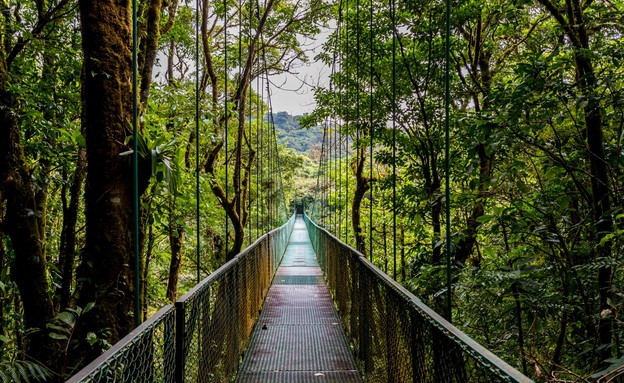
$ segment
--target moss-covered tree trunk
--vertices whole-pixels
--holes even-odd
[[[44,234],[41,230],[43,213],[41,207],[37,205],[38,199],[34,192],[37,188],[33,184],[32,172],[25,157],[17,115],[14,109],[15,99],[10,90],[10,62],[4,50],[0,48],[0,197],[0,215],[3,219],[1,230],[10,238],[14,253],[14,261],[11,267],[11,277],[18,287],[23,306],[24,324],[29,331],[26,340],[26,358],[41,362],[54,370],[56,364],[55,360],[59,355],[56,345],[47,334],[46,325],[55,315],[54,307],[49,292],[43,243]],[[6,47],[4,41],[0,46]]]
[[[133,328],[134,277],[133,218],[133,191],[131,157],[120,155],[130,149],[124,142],[131,133],[132,105],[131,0],[79,0],[86,76],[83,82],[83,101],[88,170],[86,189],[86,245],[78,277],[85,281],[80,285],[78,305],[84,307],[90,302],[95,302],[95,307],[81,318],[77,326],[78,339],[83,339],[88,332],[92,332],[114,344]],[[85,345],[75,357],[90,360],[100,354],[100,349],[88,349]],[[106,336],[103,332],[106,328],[111,333]]]

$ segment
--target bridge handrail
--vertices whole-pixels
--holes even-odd
[[[134,383],[163,382],[167,383],[191,381],[230,381],[236,371],[242,350],[248,339],[271,281],[283,256],[297,216],[293,214],[284,225],[265,234],[236,256],[208,276],[176,301],[174,305],[167,305],[93,361],[69,379],[66,383],[107,382]],[[245,319],[229,317],[233,314],[245,313]],[[218,334],[211,330],[222,330]]]
[[[154,381],[173,383],[174,379],[173,367],[166,368],[173,365],[175,352],[174,330],[175,314],[173,305],[169,304],[161,309],[115,344],[109,349],[69,379],[66,383],[109,382],[109,381],[122,382],[139,381],[143,382]],[[143,364],[136,360],[144,358],[150,359]],[[154,349],[160,349],[161,353],[155,353]]]
[[[490,381],[529,383],[531,380],[447,321],[424,303],[417,297],[375,266],[361,253],[347,245],[323,228],[319,226],[304,214],[304,218],[320,263],[338,307],[341,319],[351,341],[355,347],[356,357],[366,381],[433,381],[455,382]],[[371,354],[376,354],[372,348],[381,346],[370,344],[372,335],[362,322],[367,322],[372,318],[365,318],[373,313],[372,304],[363,303],[366,299],[373,300],[370,294],[373,287],[369,285],[369,277],[376,279],[379,283],[392,291],[399,299],[391,314],[389,308],[394,297],[386,296],[383,303],[378,303],[385,312],[377,314],[386,319],[391,318],[396,326],[404,323],[404,328],[390,335],[400,340],[394,340],[394,346],[386,345],[386,359],[383,363],[371,360]],[[400,359],[402,355],[394,355],[387,350],[393,346],[398,350],[402,345],[405,350],[410,363],[402,363],[390,359],[395,358]],[[360,292],[362,302],[344,302],[344,295],[350,292]],[[411,311],[409,320],[395,317],[407,306]],[[428,341],[432,342],[430,355],[420,355],[428,352],[426,344],[413,345],[414,342],[424,343]],[[340,260],[329,260],[331,251],[340,253],[335,258],[345,258]],[[465,364],[464,366],[445,366],[443,362]],[[344,270],[336,270],[334,262],[339,263]],[[401,371],[391,371],[391,365],[397,366]],[[422,339],[417,336],[427,334],[431,339]],[[439,332],[444,338],[438,339],[434,331]],[[352,274],[350,284],[344,281],[349,279],[348,273]],[[387,371],[378,371],[380,364]],[[419,328],[427,324],[431,329]],[[468,367],[471,361],[477,364]],[[325,241],[320,240],[324,235]]]
[[[295,214],[284,225],[258,238],[255,242],[198,284],[175,303],[176,317],[176,382],[223,381],[230,381],[236,372],[241,355],[248,340],[273,277],[283,256],[294,225]]]

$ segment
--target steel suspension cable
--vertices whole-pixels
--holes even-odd
[[[451,29],[450,25],[451,21],[451,0],[445,0],[445,17],[446,21],[445,40],[445,196],[446,202],[445,206],[446,224],[446,256],[447,278],[447,320],[452,323],[452,294],[451,257],[452,253],[450,213],[450,43]]]
[[[370,187],[369,191],[370,195],[369,204],[369,258],[372,263],[373,259],[373,205],[374,201],[373,196],[374,189],[373,176],[373,165],[374,161],[373,156],[373,140],[374,136],[373,105],[374,98],[373,87],[373,23],[374,15],[373,0],[370,0],[369,38],[370,57],[369,60],[369,82],[370,90],[369,113],[370,128],[369,137],[370,138],[369,149],[370,164],[369,171],[369,183]]]
[[[393,213],[392,217],[393,221],[393,279],[396,279],[397,234],[396,205],[396,183],[397,179],[396,160],[396,38],[396,0],[391,0],[391,17],[392,39],[392,158],[393,178],[392,185],[393,189],[392,202],[392,209]]]
[[[196,183],[195,187],[196,201],[196,270],[196,279],[198,284],[201,280],[200,269],[200,254],[201,244],[200,221],[200,164],[199,155],[200,144],[199,127],[200,121],[199,117],[200,111],[200,71],[199,48],[200,34],[199,36],[200,24],[199,18],[200,12],[200,0],[196,0],[195,30],[195,63],[196,67],[195,80],[195,133],[196,167],[195,171],[196,175],[195,179]]]
[[[348,119],[346,116],[346,109],[345,105],[346,91],[348,84],[345,84],[346,80],[343,72],[341,86],[340,96],[341,112],[343,119],[340,128],[337,124],[334,139],[336,147],[335,164],[338,181],[338,195],[336,207],[335,234],[338,238],[342,238],[342,193],[342,171],[341,167],[342,149],[342,141],[340,138],[340,131],[346,125],[348,129]],[[346,58],[349,56],[345,52],[348,46],[348,15],[349,1],[345,0],[346,8],[345,14],[342,20],[345,25],[343,47],[341,50],[341,55],[340,70],[342,73],[344,68],[348,70]]]
[[[329,162],[328,167],[329,171],[326,177],[326,207],[329,211],[329,192],[332,179],[332,146],[334,149],[334,160],[335,162],[336,142],[336,132],[338,128],[338,122],[335,110],[337,106],[342,106],[342,97],[340,92],[338,92],[339,97],[338,105],[332,104],[332,111],[329,124],[329,128],[331,128],[332,119],[334,127],[333,131],[334,135],[333,139],[330,131],[328,135],[329,148],[328,149],[328,158]],[[340,39],[342,32],[342,14],[343,0],[340,0],[338,12],[338,22],[336,28],[336,38],[334,41],[333,48],[332,63],[329,86],[330,94],[333,94],[334,86],[334,79],[337,68],[338,54],[337,54],[340,44]],[[337,201],[336,203],[337,190],[334,190],[334,220],[325,227],[330,228],[329,224],[334,225],[334,234],[338,234],[335,224],[336,223]],[[330,210],[327,214],[331,221],[332,215]],[[333,185],[337,185],[334,179]],[[336,178],[337,174],[333,177]]]
[[[228,54],[227,50],[228,44],[228,15],[227,0],[223,0],[224,10],[224,130],[225,138],[224,136],[225,168],[225,182],[224,184],[226,200],[224,205],[225,221],[225,244],[226,258],[229,251],[229,219],[228,215],[229,195],[229,191],[228,187],[229,181],[229,172],[228,143],[229,129],[228,90]]]
[[[262,197],[265,206],[263,206],[261,210],[265,210],[268,206],[267,201],[266,191],[264,187],[265,179],[265,175],[264,168],[266,165],[265,142],[265,133],[264,124],[265,114],[264,109],[265,108],[261,107],[261,112],[259,116],[260,120],[260,132],[259,136],[260,148],[259,162],[260,168],[260,183],[263,196]],[[264,77],[259,75],[260,79],[260,89],[259,87],[260,98],[264,101]],[[267,214],[262,214],[261,220],[261,226],[262,228],[261,233],[265,233]]]
[[[251,141],[253,136],[252,129],[252,115],[253,111],[252,100],[253,95],[252,90],[252,76],[250,72],[248,91],[248,134],[249,162],[249,179],[247,189],[247,222],[248,242],[248,246],[252,244],[253,240],[251,220],[252,206],[251,169],[252,164],[251,161]],[[253,6],[253,2],[249,0],[248,31],[247,37],[248,41],[248,49],[251,53],[251,43],[252,39],[251,35],[251,31],[253,27],[252,22]]]
[[[358,170],[360,161],[360,152],[359,148],[360,144],[360,90],[361,83],[360,78],[360,57],[361,53],[360,30],[360,0],[356,0],[356,56],[355,60],[356,66],[356,113],[355,128],[356,132],[355,137],[356,165],[354,169],[356,180],[356,189],[357,187]],[[354,239],[357,234],[354,231]],[[355,242],[355,246],[357,249],[357,242]],[[347,143],[349,136],[351,135],[347,135]]]
[[[257,93],[256,114],[256,148],[257,152],[256,159],[256,196],[255,200],[256,204],[256,239],[260,236],[260,188],[260,175],[261,157],[262,155],[260,147],[260,123],[262,119],[261,112],[261,101],[260,74],[259,76],[260,68],[260,60],[258,57],[257,62],[256,93]],[[256,1],[257,8],[259,8],[259,3]]]
[[[317,208],[319,198],[319,194],[322,190],[320,188],[322,184],[321,180],[323,157],[324,156],[325,144],[327,129],[327,122],[328,118],[325,118],[323,125],[323,136],[320,155],[319,158],[319,164],[317,174],[317,180],[315,194],[315,201],[316,201],[312,207],[311,216],[316,222],[320,222],[315,215]],[[321,201],[322,199],[322,192],[321,194]]]
[[[283,176],[281,166],[281,161],[279,155],[278,137],[276,133],[274,120],[272,115],[271,119],[272,119],[273,140],[275,144],[276,167],[277,171],[276,172],[276,176],[279,180],[279,182],[281,193],[281,198],[284,210],[285,211],[282,212],[286,214],[285,218],[289,217],[288,216],[288,208],[286,204],[284,189],[283,184]],[[269,96],[269,104],[272,111],[272,101]],[[280,224],[286,221],[279,221],[279,225]]]
[[[135,262],[134,278],[135,298],[134,306],[135,316],[135,326],[138,327],[141,323],[140,273],[141,269],[140,255],[139,210],[138,157],[138,56],[138,27],[137,0],[133,0],[132,5],[132,109],[133,147],[132,165],[133,173],[133,223],[134,235],[133,239]]]
[[[345,163],[345,184],[346,184],[344,201],[345,211],[345,233],[344,242],[348,244],[349,226],[349,207],[348,203],[349,195],[349,173],[348,169],[349,163],[349,150],[348,146],[349,126],[350,119],[349,112],[348,106],[345,110],[345,128],[344,130],[346,134],[341,134],[339,138],[342,147],[342,141],[346,136],[345,147],[345,161],[342,161],[342,154],[340,164]],[[346,100],[348,105],[350,98],[350,70],[349,66],[350,62],[349,48],[349,27],[353,25],[349,21],[349,16],[350,10],[349,5],[349,1],[347,0],[346,5],[347,3],[346,9],[347,11],[345,20],[346,26],[346,56],[345,58],[346,62],[345,66],[347,71]],[[342,169],[340,173],[342,174]]]
[[[242,24],[243,20],[242,9],[242,0],[238,0],[238,6],[237,10],[238,14],[238,79],[238,86],[243,83],[242,74]],[[241,170],[239,166],[235,165],[233,179],[234,199],[236,199],[236,209],[240,215],[239,219],[242,220],[242,195],[238,198],[237,193],[241,194],[241,185],[240,174]],[[236,105],[237,109],[241,112],[237,113],[236,130],[236,142],[235,144],[236,152],[240,152],[240,156],[242,156],[242,144],[243,142],[242,137],[239,137],[239,127],[242,119],[244,124],[244,110],[239,109],[243,97],[242,93],[237,101],[238,105]],[[238,154],[236,154],[235,162],[238,163]],[[243,236],[243,244],[244,242],[244,234]]]

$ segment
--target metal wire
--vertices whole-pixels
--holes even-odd
[[[366,382],[436,382],[453,383],[476,382],[531,382],[531,380],[478,344],[424,304],[416,297],[368,261],[365,256],[344,243],[324,229],[319,227],[304,214],[304,218],[315,250],[345,331],[354,351],[361,374]]]
[[[131,382],[144,383],[157,382],[174,383],[175,353],[175,311],[173,305],[168,305],[162,309],[117,343],[104,354],[95,360],[70,379],[66,383],[92,383],[117,382],[122,383]]]
[[[200,65],[199,56],[200,26],[200,20],[199,16],[200,12],[200,1],[196,1],[195,30],[195,63],[196,67],[195,80],[195,133],[196,167],[195,171],[196,175],[196,188],[195,192],[196,196],[196,264],[196,279],[198,284],[201,279],[200,268],[201,241],[200,220],[200,158],[199,160],[200,152],[200,139],[199,132],[200,120],[199,116],[200,112]]]
[[[396,165],[396,88],[396,16],[396,0],[391,0],[391,6],[390,10],[391,14],[392,32],[392,170],[393,174],[392,181],[392,203],[393,235],[393,279],[396,279],[396,266],[397,244],[396,201],[397,168]]]
[[[263,236],[229,262],[216,271],[180,299],[175,305],[177,318],[176,322],[178,334],[184,334],[179,341],[178,366],[179,382],[220,382],[231,381],[236,373],[242,353],[247,343],[274,274],[284,254],[295,219],[294,214],[285,225]]]
[[[225,133],[224,141],[225,163],[225,181],[224,185],[226,198],[226,204],[229,204],[229,191],[228,187],[229,177],[228,139],[229,121],[228,98],[228,55],[227,51],[228,47],[228,13],[227,0],[223,0],[224,12],[224,60],[224,135]],[[225,232],[225,244],[226,258],[229,251],[229,220],[227,206],[224,206]]]
[[[133,153],[132,158],[133,180],[133,238],[135,266],[134,284],[135,292],[135,305],[134,309],[135,322],[135,326],[139,326],[141,322],[140,275],[140,235],[139,208],[138,161],[138,56],[138,29],[137,0],[133,0],[132,5],[132,104],[133,115],[132,117],[133,139]]]
[[[445,196],[446,234],[446,256],[447,278],[447,311],[446,315],[449,322],[452,322],[452,294],[451,261],[452,251],[450,215],[450,33],[451,35],[450,22],[451,4],[450,0],[445,1],[446,20],[445,43]]]
[[[369,225],[369,260],[373,262],[373,204],[374,200],[373,197],[374,193],[373,170],[374,159],[373,156],[373,144],[374,134],[373,107],[374,96],[373,85],[373,23],[374,15],[373,0],[370,1],[369,38],[370,51],[369,66],[369,79],[370,93],[369,108],[370,138],[369,154],[370,160],[369,176],[370,188]]]

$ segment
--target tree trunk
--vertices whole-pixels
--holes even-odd
[[[60,247],[59,252],[59,260],[61,260],[62,283],[57,292],[60,296],[60,309],[63,310],[70,306],[71,288],[73,280],[75,260],[76,240],[76,228],[80,201],[82,188],[86,174],[86,150],[82,147],[78,152],[78,158],[70,190],[70,201],[66,211],[63,214],[63,218]]]
[[[78,271],[84,281],[80,287],[78,304],[83,307],[90,302],[95,302],[94,308],[81,317],[77,325],[78,339],[83,339],[87,332],[93,332],[114,344],[134,327],[133,319],[135,291],[134,280],[133,211],[133,197],[131,157],[119,155],[131,149],[123,143],[131,133],[132,103],[131,13],[129,0],[79,0],[86,77],[83,83],[83,103],[86,135],[88,171],[86,193],[86,246],[81,266]],[[84,358],[88,361],[100,354],[101,350],[84,346],[73,356],[78,359]],[[103,336],[102,329],[109,329],[110,337]]]
[[[602,111],[594,91],[596,80],[592,65],[586,53],[576,50],[575,57],[582,92],[587,103],[584,109],[586,129],[588,154],[590,166],[592,193],[592,204],[593,218],[596,230],[596,244],[598,257],[611,258],[611,241],[601,244],[603,238],[613,230],[612,220],[610,215],[609,180],[603,144],[603,132]],[[608,301],[611,296],[611,283],[613,271],[611,266],[601,266],[598,271],[598,281],[600,300],[599,343],[605,346],[611,343],[613,328],[613,313]],[[611,347],[605,347],[600,354],[600,359],[607,359],[611,357]],[[589,49],[588,43],[581,49]],[[606,316],[601,314],[609,312]]]
[[[366,247],[365,240],[361,223],[361,215],[360,210],[362,201],[365,194],[370,188],[369,180],[364,175],[364,167],[366,159],[365,148],[359,148],[359,156],[357,156],[353,163],[353,169],[352,169],[356,179],[356,189],[355,189],[352,203],[351,218],[352,224],[356,245],[356,249],[363,254],[366,254]]]
[[[140,87],[139,103],[143,111],[147,106],[150,88],[152,81],[153,68],[155,63],[160,35],[160,21],[161,17],[163,0],[149,0],[149,5],[147,11],[147,21],[146,28],[141,41],[141,53],[139,65]]]
[[[48,336],[45,325],[55,314],[53,303],[50,297],[43,249],[41,227],[41,212],[36,200],[33,190],[35,190],[23,150],[20,130],[15,112],[13,111],[14,101],[13,95],[8,90],[10,77],[3,50],[0,50],[0,194],[3,198],[2,202],[6,207],[3,225],[5,234],[10,238],[16,258],[11,268],[11,277],[17,284],[24,309],[24,323],[27,329],[39,330],[28,333],[26,351],[27,357],[39,361],[53,369],[58,365],[54,362],[59,356],[59,350]]]
[[[484,215],[485,205],[487,198],[488,190],[492,172],[492,167],[494,154],[486,155],[486,144],[480,143],[477,147],[477,152],[479,156],[480,166],[479,180],[477,197],[474,203],[471,214],[467,219],[464,237],[459,241],[455,255],[455,260],[464,265],[472,254],[476,241],[478,229],[482,225],[477,219]]]
[[[182,257],[182,249],[184,241],[184,236],[185,234],[183,226],[178,224],[176,218],[173,208],[171,208],[169,214],[169,236],[171,256],[166,296],[171,302],[175,302],[177,296],[179,275]],[[176,205],[173,201],[171,205]]]
[[[567,1],[564,9],[561,10],[549,0],[538,0],[558,22],[569,39],[573,47],[579,89],[586,103],[583,109],[586,130],[587,150],[587,155],[590,165],[592,213],[595,229],[595,244],[598,257],[605,258],[611,258],[612,241],[601,242],[613,229],[609,194],[610,190],[607,163],[604,152],[603,123],[603,113],[596,90],[597,80],[589,52],[590,48],[589,39],[583,13],[583,6],[579,0]],[[611,347],[605,347],[611,343],[613,331],[613,317],[612,308],[608,303],[611,293],[611,287],[613,270],[611,266],[603,266],[598,269],[599,305],[599,345],[605,346],[597,356],[597,364],[611,357]]]

